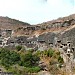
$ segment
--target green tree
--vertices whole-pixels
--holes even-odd
[[[20,64],[26,67],[32,67],[37,65],[39,60],[41,59],[36,55],[34,55],[30,52],[28,53],[23,56]]]
[[[0,56],[1,64],[6,67],[11,67],[9,66],[17,63],[19,63],[20,59],[20,55],[16,52],[4,49],[1,49],[0,52]]]

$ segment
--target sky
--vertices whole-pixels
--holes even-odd
[[[27,22],[31,24],[36,24],[52,20],[52,19],[56,19],[60,17],[69,16],[67,15],[74,14],[75,12],[75,0],[0,0],[0,16],[7,16],[14,19],[21,20],[19,21]]]

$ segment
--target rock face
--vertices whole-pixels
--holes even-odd
[[[73,46],[75,47],[75,28],[71,29],[71,30],[66,31],[63,34],[60,34],[60,37],[59,38],[63,41],[63,43],[66,43],[69,41],[72,43]],[[64,42],[65,41],[65,42]]]
[[[3,44],[3,41],[5,37],[6,45],[8,44],[13,45],[14,45],[18,44],[26,46],[32,48],[32,47],[36,49],[40,48],[41,49],[45,48],[52,47],[56,46],[57,42],[61,42],[61,44],[67,44],[67,42],[71,42],[71,44],[74,48],[75,46],[75,41],[74,43],[75,39],[75,14],[65,17],[61,18],[59,18],[55,20],[50,21],[35,25],[31,25],[27,23],[22,22],[17,20],[6,17],[0,17],[0,43]],[[18,40],[20,41],[17,41]]]
[[[53,44],[54,45],[56,41],[61,41],[61,44],[67,44],[67,42],[71,42],[71,44],[74,48],[75,46],[75,41],[74,43],[75,39],[75,14],[71,15],[66,17],[60,18],[56,20],[54,20],[42,23],[43,24],[38,24],[42,26],[40,27],[44,29],[43,30],[46,32],[40,36],[43,38],[41,39],[45,38],[45,42],[51,44]],[[39,35],[38,39],[40,37]]]

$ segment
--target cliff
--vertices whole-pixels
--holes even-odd
[[[60,18],[59,18],[55,20],[50,21],[35,25],[31,25],[27,23],[22,22],[18,20],[13,19],[6,17],[0,17],[0,29],[12,29],[10,30],[14,31],[13,36],[24,36],[31,37],[36,36],[34,37],[43,38],[48,44],[48,40],[52,41],[51,42],[51,44],[54,39],[56,36],[59,40],[60,38],[63,42],[63,39],[65,39],[65,42],[70,41],[72,41],[73,43],[73,45],[75,45],[74,41],[75,39],[74,40],[75,36],[74,38],[75,34],[75,14],[73,14],[71,15],[66,17]]]

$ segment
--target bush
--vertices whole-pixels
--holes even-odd
[[[53,56],[54,59],[58,59],[59,55],[60,57],[60,52],[59,51],[55,51],[53,55]]]
[[[40,71],[40,67],[37,67],[39,66],[28,68],[30,67],[21,67],[20,69],[20,66],[15,66],[17,67],[10,67],[12,68],[8,69],[8,72],[13,72],[14,75],[28,75],[34,73],[36,73]]]
[[[25,67],[25,72],[28,73],[36,73],[40,71],[40,67],[36,67],[28,68],[30,67],[26,68]]]
[[[59,55],[58,62],[60,63],[64,63],[63,58],[60,56]]]
[[[19,45],[17,46],[16,47],[17,51],[19,51],[23,48],[21,47],[23,46]]]
[[[54,53],[54,50],[50,49],[47,51],[47,55],[48,57],[52,57]]]

